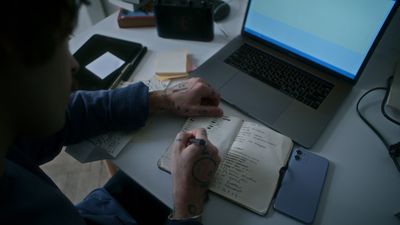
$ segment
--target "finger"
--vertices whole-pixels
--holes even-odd
[[[193,138],[189,140],[189,144],[187,148],[188,149],[194,150],[198,153],[196,154],[207,154],[208,156],[207,148],[209,141],[207,137],[207,134],[206,129],[202,128],[198,128],[189,132],[194,136],[191,137]]]
[[[218,98],[218,94],[216,90],[206,83],[202,82],[198,82],[194,85],[193,89],[197,96],[201,97],[202,98],[207,98],[216,99]]]
[[[198,76],[194,76],[196,77],[192,77],[187,80],[187,81],[191,82],[192,81],[198,82],[202,80],[204,80]]]
[[[185,148],[190,138],[194,135],[189,132],[180,132],[176,135],[174,146],[175,144],[175,149],[182,150]]]
[[[211,85],[202,78],[200,77],[196,77],[199,79],[195,80],[200,83],[206,84],[207,86],[211,87]]]
[[[204,136],[203,137],[199,137],[199,133],[203,133],[205,135],[205,139],[207,137],[207,133],[205,129],[203,128],[198,128],[185,132],[191,135],[191,138],[203,138]]]
[[[203,148],[208,145],[208,141],[206,129],[202,128],[198,128],[189,132],[194,136],[192,136],[194,140],[190,139],[189,142],[190,144],[194,144],[196,146],[200,148]]]
[[[201,99],[200,105],[211,106],[218,106],[220,102],[220,99],[218,98],[205,98]]]
[[[213,90],[210,96],[206,97],[203,97],[201,100],[201,105],[207,105],[214,106],[218,106],[220,102],[220,94],[214,90]]]
[[[208,140],[207,136],[207,132],[206,129],[202,128],[198,128],[198,129],[193,130],[193,134],[195,138],[199,139],[203,139]]]
[[[189,79],[188,78],[188,82],[196,83],[201,82],[199,83],[204,83],[205,82],[204,79],[201,78],[197,76],[198,77],[193,77]]]
[[[220,93],[216,90],[213,88],[212,89],[213,91],[211,97],[216,99],[219,100],[220,98]]]
[[[218,117],[223,116],[223,110],[217,106],[198,105],[194,106],[191,106],[187,112],[189,115],[187,116],[211,116]]]
[[[209,98],[218,102],[219,102],[220,98],[220,95],[218,91],[209,84],[207,83],[204,84],[211,90],[211,94],[210,94]]]

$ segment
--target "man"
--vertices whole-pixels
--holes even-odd
[[[177,87],[165,91],[149,93],[147,87],[141,83],[109,91],[88,92],[78,91],[71,94],[72,74],[78,70],[79,65],[71,55],[68,46],[68,37],[75,24],[80,1],[70,0],[44,0],[40,1],[7,1],[1,4],[5,12],[0,15],[2,34],[0,38],[0,85],[0,194],[0,224],[136,224],[135,218],[131,218],[110,194],[107,188],[90,194],[76,209],[51,180],[38,166],[53,159],[60,152],[61,147],[110,130],[130,130],[139,128],[144,125],[149,113],[162,110],[184,116],[222,116],[222,110],[218,108],[219,95],[201,79],[190,79]],[[216,149],[208,140],[204,128],[188,132],[178,133],[174,145],[172,173],[174,210],[167,221],[171,224],[199,224],[198,219],[202,212],[208,184],[220,160]],[[147,212],[152,217],[158,217],[157,213]],[[118,179],[112,178],[113,182],[118,184]],[[128,199],[129,203],[136,199]]]

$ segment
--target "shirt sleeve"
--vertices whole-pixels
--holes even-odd
[[[38,165],[45,163],[51,160],[60,153],[62,146],[72,144],[93,136],[112,130],[133,130],[145,125],[148,115],[148,87],[141,82],[136,83],[124,88],[110,90],[94,91],[78,91],[71,94],[70,100],[66,114],[66,121],[64,127],[54,135],[44,138],[18,137],[14,144],[18,147],[17,149],[32,160]],[[17,153],[11,151],[7,154],[11,157]]]
[[[70,101],[67,110],[66,123],[65,127],[66,133],[65,145],[73,144],[90,137],[110,131],[115,130],[132,130],[144,126],[148,116],[149,111],[148,92],[148,87],[141,82],[138,82],[127,87],[110,90],[90,91],[77,91],[71,94]]]

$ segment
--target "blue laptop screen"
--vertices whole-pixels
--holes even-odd
[[[331,70],[343,75],[351,79],[355,78],[385,21],[395,4],[396,0],[335,0],[331,1],[317,0],[251,0],[243,30],[262,39],[303,57]]]

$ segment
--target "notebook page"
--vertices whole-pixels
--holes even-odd
[[[189,118],[187,123],[183,127],[182,131],[187,131],[192,130],[198,128],[205,128],[207,132],[207,136],[210,142],[218,148],[219,154],[222,160],[224,158],[232,143],[240,127],[242,120],[238,118],[228,116],[224,116],[220,118],[211,118],[205,117],[193,118]]]
[[[279,176],[279,170],[286,162],[293,144],[291,139],[276,132],[262,125],[250,122],[244,122],[226,157],[221,163],[218,168],[214,181],[211,185],[210,190],[234,201],[260,214],[265,214],[273,197]]]

